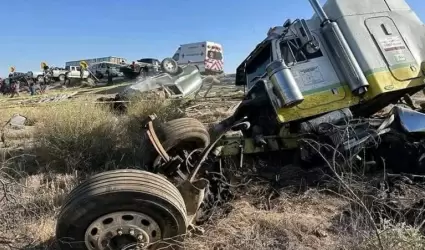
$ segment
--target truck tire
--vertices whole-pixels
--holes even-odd
[[[193,118],[180,118],[164,123],[156,124],[155,131],[165,151],[171,156],[175,156],[185,151],[189,153],[194,150],[206,148],[210,142],[210,136],[205,126],[199,121]],[[142,165],[156,169],[161,163],[161,158],[156,151],[144,132],[143,137],[144,142],[141,149],[143,162]]]
[[[61,82],[65,81],[65,75],[64,74],[60,74],[58,78],[60,82],[61,80]]]
[[[178,63],[173,59],[171,58],[165,58],[161,63],[161,67],[162,71],[171,75],[175,75],[178,73],[179,69]]]
[[[96,78],[101,79],[104,77],[102,73],[98,71],[97,71],[95,75]]]
[[[126,169],[128,170],[113,170],[94,175],[73,189],[66,199],[58,217],[56,229],[56,237],[62,250],[74,249],[87,250],[104,249],[105,245],[115,246],[111,249],[126,249],[129,245],[140,244],[149,245],[149,249],[161,248],[170,243],[166,241],[182,240],[181,236],[185,234],[188,226],[185,203],[178,189],[164,177],[146,171]]]
[[[36,79],[37,79],[37,83],[38,81],[39,83],[44,81],[44,77],[42,75],[38,75]]]

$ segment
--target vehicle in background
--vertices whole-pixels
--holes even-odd
[[[119,101],[128,100],[148,92],[155,93],[163,92],[166,98],[184,98],[192,96],[195,96],[201,87],[203,81],[200,73],[197,67],[191,64],[180,66],[171,58],[165,58],[161,63],[161,73],[151,77],[138,79],[135,83],[126,88],[112,99],[102,99],[102,101]],[[122,103],[115,107],[124,108],[125,105]]]
[[[80,78],[80,73],[81,69],[80,66],[66,66],[65,69],[67,70],[66,74],[67,78]],[[83,74],[83,79],[87,79],[90,75],[89,71],[85,70]]]
[[[121,72],[120,71],[121,64],[112,63],[108,62],[102,62],[100,63],[94,63],[89,66],[89,70],[96,78],[101,79],[105,77],[107,77],[107,73],[108,67],[109,65],[109,69],[113,77],[116,77],[123,76],[123,73]]]
[[[32,78],[38,82],[44,81],[44,72],[40,71],[31,71],[32,73]]]
[[[80,62],[83,61],[84,61],[90,66],[91,64],[103,62],[108,62],[118,64],[126,64],[126,59],[121,57],[109,56],[110,57],[106,57],[87,59],[73,61],[69,61],[65,63],[65,67],[72,66],[80,66]]]
[[[52,68],[50,68],[50,77],[54,79],[52,80],[59,81],[64,81],[65,80],[65,76],[68,71],[64,68],[54,67]]]
[[[155,75],[159,73],[160,72],[161,64],[159,60],[154,58],[143,58],[136,61],[134,61],[130,64],[125,65],[120,67],[120,72],[121,72],[127,77],[133,79],[140,75],[142,72],[143,74],[143,69],[147,69],[147,74],[150,75]]]
[[[9,73],[8,77],[4,79],[1,79],[0,84],[0,93],[5,94],[11,93],[12,91],[12,84],[15,82],[19,82],[19,88],[25,88],[29,87],[30,80],[31,81],[35,81],[32,70],[26,73],[20,72],[13,72]]]
[[[223,56],[223,50],[221,45],[217,43],[208,41],[194,43],[184,44],[179,47],[172,58],[180,65],[184,65],[188,64],[195,65],[199,70],[202,74],[209,75],[222,74],[224,69]]]

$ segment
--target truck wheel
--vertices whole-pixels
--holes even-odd
[[[179,118],[159,125],[155,127],[155,131],[165,151],[171,156],[176,156],[186,152],[189,153],[194,150],[206,148],[210,142],[210,137],[208,131],[202,123],[196,119],[192,118]],[[147,142],[142,144],[142,153],[143,165],[146,166],[156,168],[161,164],[161,158],[156,151],[145,133],[143,138]]]
[[[76,249],[84,250],[111,249],[145,249],[158,249],[182,240],[182,235],[186,233],[187,223],[185,203],[178,189],[163,177],[149,172],[138,170],[114,170],[101,173],[93,176],[75,188],[68,196],[59,215],[56,228],[56,237],[61,250]]]
[[[43,82],[44,81],[44,77],[42,75],[38,75],[37,78],[37,82]]]
[[[59,77],[59,81],[65,81],[65,76],[66,75],[62,74],[60,75],[59,75],[58,79]]]
[[[96,78],[101,79],[104,77],[103,74],[97,71],[96,74]]]
[[[174,59],[170,58],[165,58],[161,63],[161,67],[162,71],[171,75],[174,75],[178,73],[178,71],[179,67],[177,63]]]

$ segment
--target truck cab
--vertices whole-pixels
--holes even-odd
[[[288,104],[292,102],[303,111],[297,112],[289,112],[281,121],[285,121],[299,119],[301,115],[314,114],[328,111],[332,106],[325,106],[331,103],[347,104],[352,102],[351,95],[347,94],[343,86],[339,83],[343,82],[341,74],[338,70],[327,46],[320,32],[310,32],[310,30],[315,30],[314,24],[310,24],[309,31],[309,38],[303,39],[301,33],[308,33],[300,30],[300,34],[293,33],[283,26],[270,28],[266,39],[259,43],[249,56],[243,61],[237,69],[236,76],[236,85],[247,87],[249,93],[253,93],[257,91],[258,87],[258,81],[264,79],[268,79],[268,66],[273,62],[284,62],[285,66],[289,68],[297,87],[303,96],[300,100],[290,100],[286,97]],[[287,109],[286,105],[279,100],[279,96],[271,83],[267,81],[264,87],[270,100],[274,110],[277,112]],[[319,96],[312,102],[308,96],[313,95]],[[291,20],[286,23],[289,27]],[[321,28],[317,25],[317,29]]]
[[[403,0],[394,0],[392,5],[387,5],[386,1],[376,0],[366,2],[354,10],[350,0],[329,0],[324,7],[326,14],[319,10],[311,19],[287,20],[283,25],[270,28],[264,40],[260,42],[244,61],[238,66],[236,76],[236,85],[246,86],[248,91],[245,99],[251,99],[262,93],[267,95],[278,122],[283,124],[293,121],[305,119],[337,110],[349,108],[355,116],[370,116],[383,108],[389,103],[396,103],[403,95],[415,93],[424,86],[424,75],[421,69],[425,56],[423,48],[424,36],[415,34],[410,30],[423,30],[422,22]],[[317,4],[315,9],[321,10]]]
[[[65,68],[68,72],[66,74],[68,78],[80,78],[80,73],[81,69],[80,66],[66,66],[66,68]],[[83,74],[83,79],[84,79],[88,78],[90,74],[89,73],[86,69]]]

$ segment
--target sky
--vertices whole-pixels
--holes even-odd
[[[218,0],[210,1],[188,0],[114,0],[14,0],[0,3],[1,8],[0,23],[4,23],[0,40],[0,76],[6,76],[10,66],[15,66],[18,72],[39,71],[41,62],[45,61],[51,66],[64,67],[65,62],[89,58],[112,56],[123,57],[130,61],[148,57],[161,59],[172,56],[180,44],[202,41],[214,41],[223,45],[225,72],[232,73],[240,63],[260,41],[264,39],[269,28],[273,26],[282,25],[286,19],[310,18],[313,12],[307,0]],[[425,19],[425,0],[406,0],[424,22]]]

